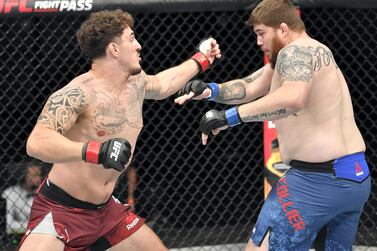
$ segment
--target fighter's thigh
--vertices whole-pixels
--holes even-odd
[[[307,182],[307,176],[290,172],[286,176],[280,179],[275,187],[271,191],[266,201],[263,206],[252,234],[251,239],[256,246],[260,246],[266,238],[266,234],[269,233],[268,246],[270,250],[305,250],[306,247],[310,247],[311,242],[315,237],[316,233],[328,220],[321,215],[317,217],[321,209],[321,203],[317,203],[314,193],[315,189],[304,189]],[[305,196],[301,195],[305,192]]]
[[[131,250],[136,251],[166,251],[168,250],[164,245],[157,235],[145,224],[143,226],[134,233],[124,240],[112,247],[110,250],[113,251]]]
[[[328,223],[328,227],[326,239],[326,250],[352,250],[352,246],[356,235],[358,223],[359,223],[359,219],[361,212],[352,212],[348,213],[343,213],[338,216]]]
[[[23,242],[19,250],[20,251],[36,251],[34,250],[43,251],[63,251],[65,246],[63,242],[58,239],[54,236],[46,234],[29,234]]]

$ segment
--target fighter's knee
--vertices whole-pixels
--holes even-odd
[[[269,237],[269,233],[267,233],[267,234],[263,240],[261,245],[259,246],[257,246],[250,238],[245,248],[245,251],[268,251],[269,244],[268,241]]]
[[[65,247],[65,244],[54,236],[45,234],[29,234],[23,241],[21,245],[18,250],[21,251],[32,251],[36,250],[40,251],[59,250],[63,251]]]
[[[251,239],[250,238],[245,248],[245,251],[252,251],[254,246],[254,245]]]
[[[261,248],[259,247],[253,243],[253,242],[250,238],[246,246],[245,251],[251,251],[262,250],[258,248]]]

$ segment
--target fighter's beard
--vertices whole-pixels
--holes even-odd
[[[278,55],[281,49],[285,47],[284,46],[282,42],[276,37],[273,40],[271,53],[269,58],[270,64],[272,69],[275,69],[275,67]]]

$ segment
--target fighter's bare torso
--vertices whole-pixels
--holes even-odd
[[[128,140],[132,147],[133,154],[138,136],[143,126],[142,109],[145,90],[145,72],[131,77],[121,85],[116,85],[120,88],[114,88],[104,80],[95,77],[91,70],[89,72],[79,76],[62,89],[57,92],[62,94],[67,100],[66,104],[68,105],[68,98],[73,102],[81,102],[83,109],[77,119],[68,131],[64,132],[64,136],[73,141],[84,142],[91,140],[102,142],[112,138],[124,138]],[[82,162],[55,163],[49,175],[49,179],[54,183],[74,197],[78,199],[96,204],[104,203],[111,195],[117,180],[121,173],[113,169],[106,169],[101,165],[92,164],[81,161]],[[65,112],[65,106],[56,108]]]
[[[281,154],[284,162],[288,163],[290,160],[295,159],[312,162],[323,162],[356,152],[365,151],[365,144],[354,120],[353,110],[350,96],[345,78],[335,63],[333,55],[329,49],[324,45],[315,40],[308,38],[304,38],[293,42],[289,46],[293,45],[306,47],[312,52],[313,60],[313,75],[310,92],[303,109],[295,115],[275,121],[279,139]],[[278,88],[281,84],[279,73],[275,70],[271,86],[271,92]]]

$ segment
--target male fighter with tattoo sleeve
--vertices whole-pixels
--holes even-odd
[[[221,130],[244,123],[271,120],[275,121],[280,146],[281,156],[284,163],[291,165],[291,169],[278,181],[265,202],[245,250],[308,250],[318,232],[324,225],[327,229],[326,250],[352,250],[352,244],[356,235],[359,218],[370,193],[370,179],[368,167],[364,154],[366,148],[364,141],[355,121],[351,99],[345,78],[337,65],[329,48],[323,44],[309,37],[305,30],[305,26],[289,0],[263,0],[251,13],[247,23],[253,28],[257,36],[257,43],[270,59],[270,63],[249,77],[240,80],[230,81],[223,84],[206,83],[202,81],[190,82],[180,91],[181,96],[175,100],[180,104],[193,97],[198,99],[206,97],[225,104],[242,104],[223,111],[210,110],[201,118],[202,142],[206,145],[209,133],[218,134]]]
[[[212,37],[199,44],[198,50],[190,59],[175,67],[170,68],[155,75],[148,75],[142,71],[140,64],[141,58],[140,54],[141,46],[135,37],[133,30],[133,19],[130,14],[121,10],[95,12],[82,24],[76,35],[82,50],[92,61],[91,70],[74,78],[70,83],[50,96],[27,142],[27,154],[54,164],[47,178],[40,187],[34,199],[30,220],[20,250],[44,251],[61,250],[108,250],[122,250],[145,251],[167,250],[159,238],[147,225],[143,224],[143,219],[133,213],[129,205],[124,205],[111,196],[118,177],[125,171],[132,157],[138,136],[143,126],[142,107],[144,99],[163,99],[175,93],[200,71],[206,70],[216,57],[221,56],[217,42]]]

